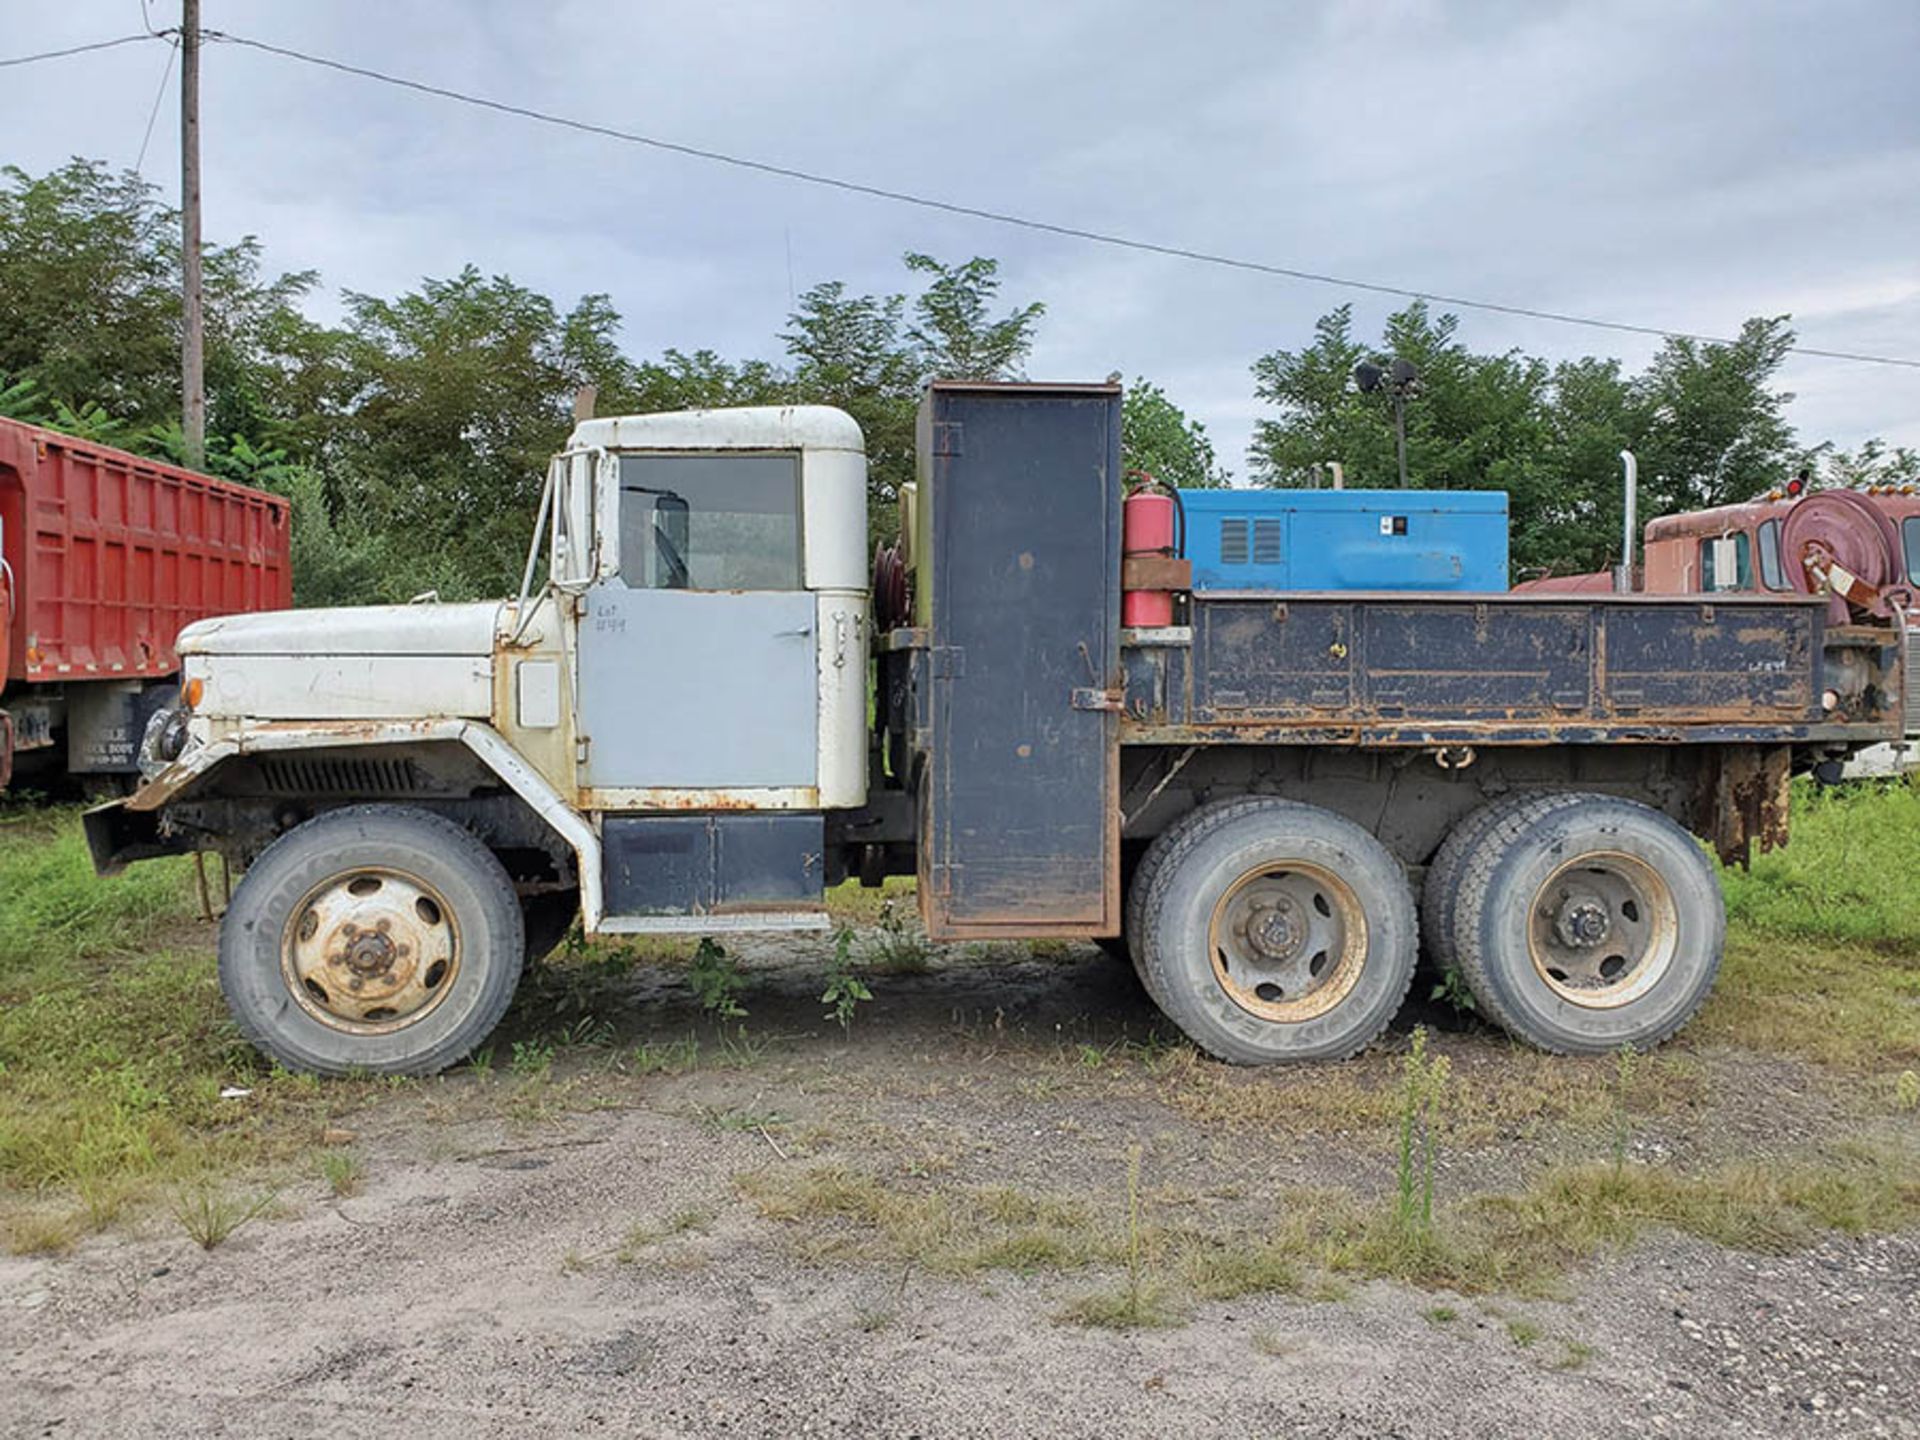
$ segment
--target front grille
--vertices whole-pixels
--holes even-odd
[[[1909,629],[1905,644],[1905,666],[1904,687],[1906,732],[1909,736],[1920,735],[1920,631]]]
[[[263,758],[259,764],[264,783],[270,793],[289,795],[363,795],[412,793],[420,788],[420,777],[414,761],[403,758],[373,757],[336,758],[293,756]]]

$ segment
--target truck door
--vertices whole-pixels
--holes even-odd
[[[580,779],[588,809],[707,809],[719,802],[763,808],[810,808],[817,805],[818,745],[815,599],[802,585],[800,458],[797,453],[681,452],[652,454],[622,453],[601,466],[600,523],[617,537],[618,568],[587,588],[578,639]]]

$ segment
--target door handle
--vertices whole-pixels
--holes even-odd
[[[811,636],[813,632],[812,627],[804,627],[799,629],[776,632],[775,638],[802,638]]]

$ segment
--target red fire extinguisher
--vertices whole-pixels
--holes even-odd
[[[1137,470],[1127,477],[1138,481],[1123,503],[1123,556],[1128,559],[1151,557],[1175,558],[1184,553],[1184,512],[1175,488]],[[1174,591],[1163,589],[1125,589],[1122,596],[1122,624],[1126,627],[1161,627],[1173,624]]]

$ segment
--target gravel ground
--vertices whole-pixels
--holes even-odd
[[[755,977],[748,1002],[767,1054],[677,1075],[618,1075],[563,1052],[553,1081],[461,1074],[395,1096],[344,1122],[366,1177],[360,1193],[337,1199],[311,1173],[282,1187],[280,1209],[203,1252],[164,1214],[58,1257],[0,1258],[0,1436],[518,1436],[534,1433],[781,1436],[1920,1436],[1920,1233],[1826,1242],[1787,1256],[1755,1256],[1661,1234],[1575,1273],[1558,1302],[1451,1296],[1374,1282],[1319,1301],[1278,1293],[1198,1306],[1175,1328],[1118,1334],[1060,1322],[1062,1307],[1100,1282],[1081,1272],[933,1277],[877,1258],[807,1259],[802,1228],[771,1222],[741,1196],[735,1177],[831,1161],[927,1188],[1005,1184],[1111,1204],[1132,1146],[1147,1149],[1156,1203],[1239,1222],[1290,1184],[1386,1184],[1389,1146],[1377,1131],[1303,1133],[1200,1120],[1172,1105],[1143,1062],[1088,1054],[1145,1024],[1144,1008],[1112,966],[1075,956],[889,978],[849,1035],[820,1025],[817,976]],[[1818,1133],[1833,1105],[1786,1063],[1724,1052],[1687,1056],[1675,1109],[1637,1122],[1635,1155],[1765,1154],[1767,1137],[1722,1112],[1769,1115],[1775,1136]],[[1443,1183],[1509,1185],[1571,1137],[1537,1124],[1443,1158]],[[694,1022],[671,982],[652,970],[634,975],[633,1009],[662,1041]],[[1442,1037],[1459,1067],[1539,1064],[1488,1035]],[[692,1208],[711,1220],[621,1257],[624,1236]],[[1230,1073],[1234,1086],[1313,1087],[1317,1072]],[[625,1012],[613,1015],[625,1048],[635,1033]]]

